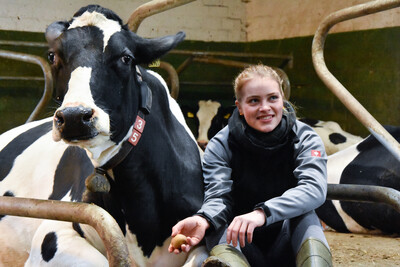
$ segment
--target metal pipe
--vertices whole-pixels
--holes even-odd
[[[185,55],[187,55],[199,57],[214,56],[235,57],[242,57],[247,58],[252,57],[261,58],[282,59],[286,59],[292,61],[294,56],[290,55],[269,54],[261,53],[251,53],[231,52],[209,51],[201,51],[179,50],[173,50],[168,53],[170,54]]]
[[[133,12],[129,18],[127,23],[128,27],[131,31],[136,32],[139,26],[144,19],[152,15],[157,14],[170,9],[195,1],[196,0],[154,0],[143,4],[140,6]]]
[[[40,47],[47,48],[48,46],[49,45],[45,42],[34,42],[20,41],[4,40],[0,40],[0,45],[20,46],[35,47]]]
[[[43,58],[38,56],[22,53],[3,50],[0,50],[0,57],[15,60],[36,64],[40,66],[44,74],[44,81],[45,85],[43,94],[40,100],[26,122],[29,122],[37,119],[40,114],[45,108],[52,96],[53,92],[53,80],[51,72],[51,68],[47,61]]]
[[[328,184],[328,188],[327,199],[336,200],[350,201],[357,202],[375,202],[388,204],[400,213],[400,192],[392,188],[387,187],[366,185],[342,184]]]
[[[324,61],[324,57],[323,53],[324,45],[328,32],[335,24],[347,20],[386,10],[400,6],[400,0],[378,0],[343,9],[333,13],[326,17],[319,26],[314,36],[312,47],[312,58],[315,70],[320,78],[325,84],[353,114],[400,162],[400,145],[383,127],[346,89],[329,71]]]
[[[178,98],[179,92],[179,79],[178,75],[176,71],[172,65],[166,62],[161,61],[159,67],[167,71],[167,72],[169,76],[169,80],[171,88],[171,95],[175,100]]]
[[[109,262],[109,266],[136,266],[136,264],[130,255],[122,232],[114,218],[103,209],[96,205],[92,204],[62,201],[33,199],[14,197],[0,196],[0,214],[36,218],[76,222],[90,225],[97,231],[103,242],[107,251],[107,257]]]

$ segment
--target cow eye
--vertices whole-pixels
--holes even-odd
[[[133,59],[132,57],[128,55],[125,55],[121,57],[122,62],[127,65],[130,65],[132,63]]]
[[[48,55],[48,59],[51,64],[54,64],[56,59],[56,56],[54,52],[49,52]]]

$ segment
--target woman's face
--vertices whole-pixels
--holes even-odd
[[[270,132],[275,129],[282,119],[283,109],[283,100],[278,82],[270,78],[255,77],[244,84],[240,92],[240,101],[236,100],[235,104],[238,108],[239,112],[243,115],[248,125],[257,130],[265,133]]]

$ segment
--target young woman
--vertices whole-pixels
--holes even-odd
[[[295,111],[289,102],[284,99],[281,78],[271,67],[261,65],[247,67],[235,80],[236,109],[227,126],[218,133],[208,144],[203,159],[203,169],[205,185],[205,195],[204,204],[197,214],[179,222],[172,228],[172,237],[179,233],[187,235],[187,243],[175,250],[171,245],[168,251],[176,253],[186,252],[199,243],[206,234],[205,242],[210,249],[217,244],[225,244],[214,247],[211,251],[212,257],[206,260],[205,266],[235,266],[233,262],[241,266],[291,266],[331,266],[331,256],[327,242],[314,210],[324,203],[327,191],[326,172],[326,163],[327,159],[323,144],[318,135],[308,126],[296,120]],[[248,262],[240,256],[240,249],[246,257]]]

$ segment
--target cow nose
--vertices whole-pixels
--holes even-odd
[[[67,107],[63,109],[59,110],[55,113],[55,117],[54,119],[56,128],[61,132],[64,138],[69,139],[73,138],[82,139],[78,137],[84,138],[91,130],[92,120],[94,112],[93,109],[80,106],[75,107]]]

